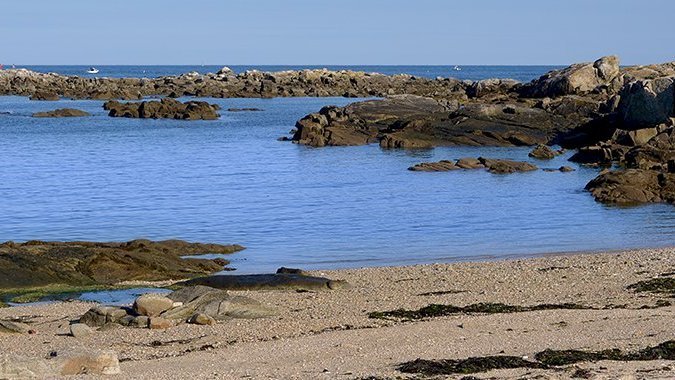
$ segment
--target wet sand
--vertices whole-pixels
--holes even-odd
[[[66,302],[0,309],[0,318],[28,316],[36,333],[31,335],[0,334],[2,353],[44,358],[49,354],[78,347],[115,350],[119,355],[122,374],[112,378],[164,378],[339,379],[414,377],[397,371],[396,364],[415,359],[461,359],[473,356],[498,355],[531,356],[545,349],[569,349],[600,350],[613,348],[636,350],[675,339],[675,306],[640,309],[675,300],[664,294],[638,293],[626,288],[629,284],[675,272],[675,247],[605,253],[579,254],[504,261],[458,263],[311,272],[329,278],[347,280],[354,288],[316,292],[276,291],[246,291],[233,293],[249,296],[277,309],[278,316],[256,320],[233,320],[212,326],[181,325],[167,330],[118,328],[79,338],[68,336],[68,324],[91,307],[92,303]],[[580,367],[596,378],[675,378],[675,362],[658,360],[624,362],[602,361],[563,366],[555,370],[531,369],[496,370],[472,375],[481,378],[571,378]],[[461,306],[482,302],[494,302],[524,306],[567,303],[606,309],[548,310],[502,314],[460,314],[413,321],[371,319],[368,312],[418,308],[434,303]]]

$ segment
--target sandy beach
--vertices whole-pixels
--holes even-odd
[[[537,352],[547,349],[605,350],[614,348],[632,351],[675,339],[675,306],[667,306],[672,295],[632,291],[628,286],[639,281],[672,276],[675,271],[675,247],[618,252],[560,255],[516,260],[319,271],[311,274],[349,281],[353,288],[312,292],[282,291],[252,291],[232,292],[256,299],[278,311],[275,317],[253,320],[235,319],[212,326],[181,325],[165,330],[136,329],[120,327],[77,338],[69,336],[69,321],[76,319],[91,307],[92,303],[64,302],[0,309],[0,319],[23,317],[35,329],[35,334],[0,334],[3,355],[18,355],[31,358],[47,358],[51,353],[79,348],[113,350],[118,354],[122,373],[112,378],[198,378],[303,379],[412,378],[416,376],[397,371],[399,363],[417,359],[456,359],[492,355],[510,355],[531,358]],[[471,374],[479,378],[569,378],[583,375],[589,378],[675,378],[675,362],[659,361],[612,361],[586,362],[549,369],[510,369]],[[522,306],[571,303],[585,308],[566,310],[559,309],[495,314],[465,313],[415,320],[369,318],[369,313],[402,309],[413,310],[432,304],[463,306],[477,303],[499,303]],[[465,375],[452,375],[448,378],[461,378]]]

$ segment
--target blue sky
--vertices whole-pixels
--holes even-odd
[[[22,0],[3,2],[0,12],[0,32],[3,37],[0,52],[0,63],[11,64],[345,64],[560,64],[592,60],[602,55],[619,54],[623,64],[655,63],[675,60],[675,28],[672,24],[675,13],[675,0],[411,0],[407,1],[391,0],[231,0],[227,1],[207,0],[117,0],[113,1],[79,0]]]

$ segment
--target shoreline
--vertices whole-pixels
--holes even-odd
[[[0,309],[0,318],[34,315],[35,334],[0,334],[0,343],[13,349],[4,353],[44,358],[51,351],[61,351],[76,347],[113,350],[120,356],[121,378],[176,378],[188,373],[193,378],[337,378],[344,379],[412,377],[395,369],[400,363],[417,359],[463,359],[470,356],[509,355],[533,357],[534,353],[547,349],[603,350],[607,349],[638,350],[675,339],[675,308],[670,294],[631,291],[630,284],[655,278],[672,278],[675,274],[675,247],[564,255],[557,254],[525,259],[320,271],[309,273],[350,282],[353,288],[328,291],[237,291],[232,294],[248,296],[279,311],[276,316],[262,319],[235,319],[212,326],[181,325],[165,330],[115,328],[76,338],[67,335],[69,321],[85,312],[93,304],[79,301]],[[569,378],[580,368],[598,376],[638,375],[653,378],[673,378],[675,361],[619,361],[584,362],[553,369],[508,369],[472,374],[480,378],[534,378],[540,375],[556,378]],[[479,303],[500,303],[505,305],[529,307],[537,305],[572,303],[584,308],[492,313],[460,313],[409,321],[368,317],[369,313],[401,309],[414,310],[432,304],[463,306]]]

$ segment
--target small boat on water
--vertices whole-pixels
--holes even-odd
[[[462,70],[459,66],[455,65],[453,68],[454,71],[460,71]]]
[[[90,74],[95,74],[99,73],[99,70],[94,67],[90,67],[86,72]]]

